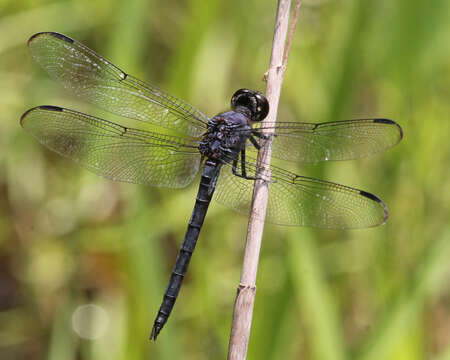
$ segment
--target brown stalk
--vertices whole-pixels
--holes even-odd
[[[264,135],[268,136],[268,144],[263,144],[258,155],[259,172],[262,178],[268,180],[256,180],[255,182],[247,235],[241,278],[236,297],[229,345],[228,360],[241,360],[246,359],[256,290],[256,280],[264,223],[267,206],[270,181],[270,173],[269,169],[271,150],[271,132],[264,129]],[[276,19],[269,70],[266,74],[267,81],[266,94],[270,107],[269,114],[263,122],[272,122],[276,121],[280,93],[290,48],[302,0],[296,0],[293,17],[285,51],[285,46],[288,27],[291,0],[279,0]]]

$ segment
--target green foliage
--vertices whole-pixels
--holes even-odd
[[[86,1],[1,1],[0,6],[0,270],[0,359],[210,359],[226,357],[235,290],[238,284],[246,231],[246,219],[214,203],[210,209],[187,277],[172,316],[155,344],[147,340],[194,203],[197,184],[179,191],[114,183],[97,177],[44,149],[19,127],[19,116],[30,107],[43,104],[59,105],[98,115],[97,111],[66,93],[33,63],[26,47],[28,37],[39,31],[57,31],[81,41],[127,71],[192,103],[208,115],[227,109],[232,92],[241,87],[265,89],[261,77],[268,67],[276,4],[268,1]],[[450,6],[448,0],[315,1],[304,1],[288,65],[279,111],[279,118],[313,122],[372,116],[392,118],[402,125],[406,137],[395,149],[368,159],[297,168],[296,172],[361,188],[379,195],[390,208],[390,219],[380,228],[355,231],[334,231],[266,226],[258,280],[258,287],[248,359],[449,359],[450,350],[450,289],[449,285],[450,231],[450,103],[450,24],[447,16]],[[91,303],[102,307],[107,317],[84,331],[105,334],[96,340],[83,340],[73,328],[76,308]],[[102,112],[103,118],[118,119]]]

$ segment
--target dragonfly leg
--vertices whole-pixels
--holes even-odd
[[[275,136],[276,136],[276,134],[266,135],[256,130],[253,130],[250,135],[249,138],[250,141],[257,150],[260,150],[261,147],[264,146],[265,142]],[[262,143],[258,142],[258,141],[256,138],[263,140],[263,142]]]
[[[271,137],[268,135],[266,135],[258,131],[253,129],[251,132],[251,134],[261,139],[267,140]]]
[[[237,164],[238,164],[237,160],[233,160],[232,167],[232,173],[236,176],[241,176],[238,173]]]
[[[261,178],[251,176],[247,176],[246,172],[245,157],[245,149],[241,149],[241,171],[239,174],[238,169],[238,161],[234,159],[232,166],[232,173],[236,176],[243,178],[247,180],[257,180]]]
[[[250,141],[257,150],[258,150],[262,147],[261,146],[255,138],[255,136],[254,138],[251,134],[249,137],[249,139]]]

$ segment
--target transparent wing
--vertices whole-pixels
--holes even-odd
[[[48,72],[50,76],[79,97],[103,109],[122,116],[150,123],[177,131],[182,134],[193,136],[199,136],[205,131],[208,118],[199,111],[187,103],[169,94],[126,73],[84,45],[61,34],[50,32],[34,34],[27,43],[35,60]]]
[[[183,187],[189,184],[198,171],[200,164],[200,155],[198,151],[196,142],[192,140],[129,128],[98,118],[87,115],[71,110],[53,106],[41,106],[29,110],[22,115],[20,122],[23,128],[48,148],[79,163],[90,171],[109,179],[120,181],[157,186],[162,186],[176,188]]]
[[[309,163],[331,160],[346,160],[362,158],[387,149],[397,144],[401,139],[403,134],[400,126],[392,120],[386,119],[359,119],[352,120],[322,123],[315,124],[307,123],[283,122],[260,124],[255,124],[254,129],[271,129],[275,132],[272,148],[272,156],[284,160]],[[255,148],[250,146],[249,150],[255,152]]]
[[[364,191],[329,182],[297,175],[274,166],[270,166],[271,178],[266,218],[267,222],[282,225],[305,226],[336,229],[363,228],[381,225],[386,221],[388,214],[385,204],[376,196]],[[231,165],[226,164],[221,171],[215,193],[215,199],[224,205],[240,213],[247,215],[249,214],[254,181],[244,179],[233,174]],[[255,162],[249,160],[246,164],[247,175],[255,176],[256,172]]]

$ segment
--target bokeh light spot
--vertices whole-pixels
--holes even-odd
[[[91,304],[86,304],[88,305],[83,305],[76,308],[72,316],[72,325],[74,330],[81,338],[90,340],[94,340],[99,338],[103,336],[106,332],[108,328],[109,322],[109,317],[107,312],[101,307],[97,305]]]

